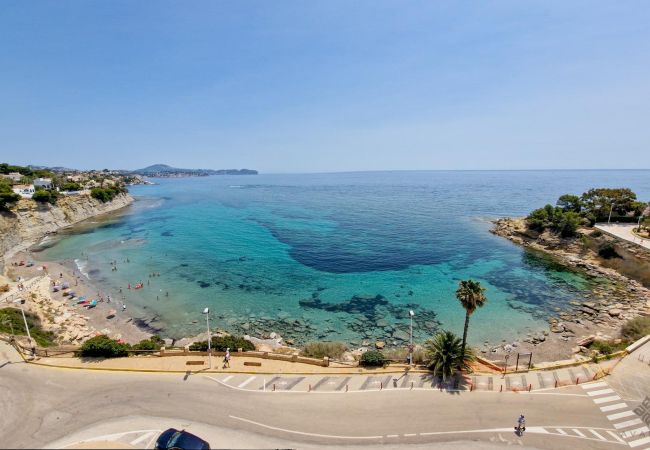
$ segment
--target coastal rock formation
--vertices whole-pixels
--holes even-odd
[[[0,259],[0,264],[8,257],[33,245],[45,236],[56,232],[61,229],[95,216],[115,211],[132,203],[134,198],[127,194],[119,194],[112,201],[104,203],[88,195],[66,196],[59,199],[56,205],[38,203],[29,199],[20,200],[9,212],[0,212]]]
[[[639,281],[630,277],[635,276],[640,280],[645,282],[646,271],[629,272],[621,262],[614,263],[600,257],[595,249],[606,243],[615,245],[618,252],[622,254],[626,264],[636,268],[650,263],[650,251],[631,243],[602,234],[591,237],[592,230],[581,229],[577,238],[562,238],[550,232],[539,233],[528,228],[524,219],[515,219],[505,218],[496,221],[492,232],[526,248],[549,255],[566,267],[579,271],[590,277],[609,280],[609,285],[594,290],[589,296],[589,301],[571,302],[557,314],[559,318],[549,318],[550,331],[554,333],[562,333],[567,340],[575,334],[568,326],[572,321],[575,327],[582,329],[590,329],[601,327],[618,330],[624,322],[639,315],[650,315],[650,290]]]

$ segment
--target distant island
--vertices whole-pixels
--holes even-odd
[[[219,170],[205,169],[188,169],[176,168],[163,164],[156,164],[137,170],[131,171],[131,173],[150,177],[179,177],[200,176],[223,175],[256,175],[259,173],[255,170],[245,169],[223,169]]]

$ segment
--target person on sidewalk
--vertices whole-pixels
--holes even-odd
[[[229,348],[227,348],[224,358],[224,363],[223,368],[230,368],[230,366],[229,362],[231,357]]]

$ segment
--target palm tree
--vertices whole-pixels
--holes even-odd
[[[487,298],[484,293],[486,289],[482,287],[478,281],[475,281],[471,280],[466,280],[460,281],[459,286],[456,292],[456,298],[459,300],[466,312],[462,344],[462,353],[465,354],[469,322],[470,315],[478,308],[483,306],[487,302]]]
[[[431,339],[425,343],[425,350],[429,368],[435,376],[441,377],[443,381],[452,376],[457,369],[470,371],[470,362],[474,361],[474,356],[471,350],[464,354],[462,348],[461,339],[452,332],[448,331],[440,331]]]

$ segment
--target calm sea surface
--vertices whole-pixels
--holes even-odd
[[[415,310],[415,338],[422,341],[437,328],[447,328],[461,334],[464,312],[453,295],[460,279],[474,278],[487,287],[488,305],[474,314],[470,330],[473,343],[506,339],[545,328],[548,316],[574,299],[581,299],[599,281],[586,279],[489,233],[491,219],[503,216],[521,216],[567,192],[579,194],[592,187],[631,187],[643,200],[650,200],[650,171],[425,171],[290,175],[227,176],[156,180],[160,185],[131,187],[131,192],[138,200],[128,213],[110,222],[82,227],[51,242],[39,257],[48,260],[75,260],[84,273],[115,298],[126,301],[130,314],[168,337],[180,337],[203,331],[202,309],[208,305],[213,312],[213,326],[234,332],[257,335],[275,331],[299,343],[317,339],[340,340],[353,343],[378,339],[401,343],[408,337],[408,309]],[[144,289],[126,289],[142,281]],[[112,270],[111,261],[117,261],[117,271]]]

